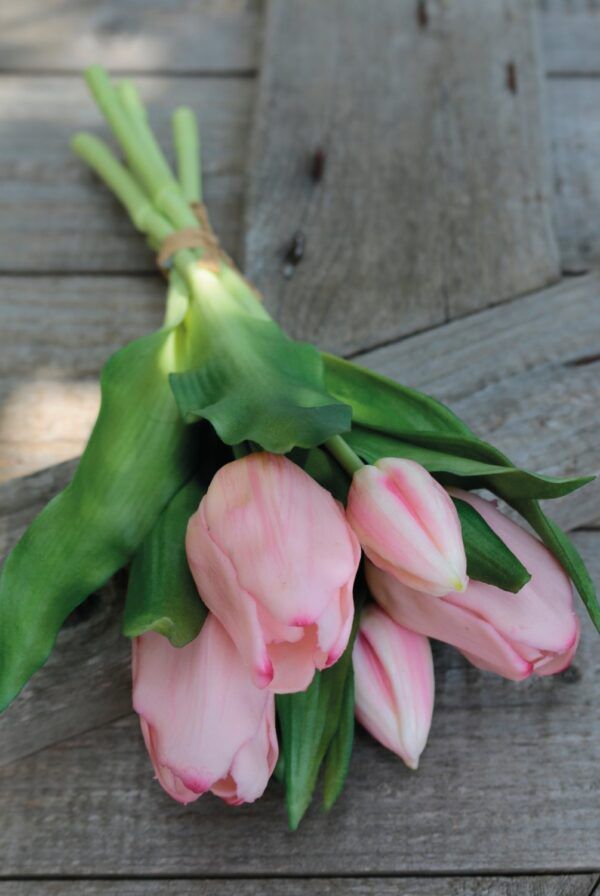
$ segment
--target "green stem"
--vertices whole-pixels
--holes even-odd
[[[326,447],[348,474],[352,477],[357,470],[361,469],[364,465],[362,461],[341,436],[335,435],[330,438],[324,443]]]
[[[169,287],[167,292],[167,296],[164,323],[164,327],[172,327],[177,325],[184,317],[189,305],[189,294],[185,282],[177,271],[172,271],[169,277]]]
[[[176,150],[177,160],[178,179],[184,196],[188,203],[199,203],[202,199],[202,182],[200,154],[201,150],[196,118],[192,110],[186,107],[179,107],[174,113],[172,121],[174,145]]]
[[[174,229],[167,220],[155,210],[148,198],[139,185],[126,168],[118,161],[105,143],[93,135],[81,133],[74,137],[71,144],[74,151],[87,162],[90,166],[115,194],[126,208],[135,227],[159,245]]]
[[[156,157],[160,152],[149,129],[145,125],[145,137],[142,139],[142,124],[138,116],[134,122],[123,106],[104,69],[99,66],[91,66],[86,72],[86,80],[94,98],[123,150],[132,171],[142,184],[158,210],[168,218],[176,229],[196,226],[196,220],[166,162],[161,161]],[[148,150],[148,143],[154,146],[154,150]]]
[[[157,249],[169,235],[175,232],[170,222],[156,210],[133,176],[115,157],[106,144],[98,138],[90,134],[80,133],[74,137],[71,144],[74,151],[85,160],[124,205],[135,227],[148,236],[151,247]],[[174,257],[174,267],[187,282],[197,262],[197,254],[190,250],[179,250]]]

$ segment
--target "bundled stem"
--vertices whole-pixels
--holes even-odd
[[[187,202],[191,204],[202,202],[201,156],[200,155],[201,149],[195,115],[190,108],[180,107],[174,113],[172,123],[174,144],[177,157],[178,178],[184,196]]]
[[[175,111],[172,123],[178,173],[176,179],[148,123],[146,111],[134,83],[124,79],[114,88],[105,72],[100,66],[92,66],[86,73],[86,80],[92,94],[123,151],[127,165],[122,164],[104,142],[89,134],[78,134],[72,141],[73,148],[105,182],[126,208],[135,227],[146,235],[152,248],[158,250],[166,238],[180,230],[199,227],[192,205],[202,200],[202,178],[199,160],[200,142],[195,117],[191,109],[182,107]],[[225,291],[251,316],[267,320],[269,316],[262,307],[255,292],[232,265],[222,262],[217,276],[201,278],[196,264],[205,254],[202,248],[176,250],[173,256],[173,268],[180,277],[175,293],[187,288],[188,298],[200,292],[216,301]]]

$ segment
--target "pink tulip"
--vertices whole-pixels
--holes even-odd
[[[133,705],[139,715],[143,736],[158,779],[168,794],[183,805],[193,801],[208,790],[233,805],[254,801],[263,794],[278,757],[274,710],[274,694],[254,686],[229,636],[215,617],[209,614],[198,637],[184,648],[174,648],[166,638],[153,632],[145,633],[133,641]]]
[[[388,572],[399,581],[419,591],[441,596],[451,590],[463,591],[467,584],[466,563],[460,523],[456,509],[448,494],[422,466],[410,460],[389,458],[380,460],[373,466],[364,466],[355,473],[348,497],[347,517],[367,556],[377,567]]]
[[[449,593],[442,597],[429,597],[407,587],[371,564],[367,564],[366,575],[370,590],[378,602],[397,622],[423,634],[454,645],[477,667],[496,672],[509,679],[520,680],[533,674],[546,675],[559,672],[570,664],[579,639],[579,622],[574,612],[571,583],[559,563],[541,542],[499,512],[493,504],[470,493],[452,490],[455,495],[473,506],[527,568],[533,578],[516,595],[472,579],[463,593]]]
[[[198,510],[189,522],[186,543],[188,561],[202,599],[227,630],[247,665],[257,686],[281,693],[305,690],[312,680],[315,670],[330,666],[340,657],[348,641],[353,617],[352,587],[360,557],[360,546],[347,523],[342,507],[302,469],[285,457],[258,452],[223,466],[216,474]]]
[[[353,652],[353,663],[355,679],[356,718],[379,742],[402,758],[410,768],[416,769],[430,730],[434,699],[434,678],[432,656],[428,639],[399,625],[376,605],[370,605],[362,612],[359,630]]]

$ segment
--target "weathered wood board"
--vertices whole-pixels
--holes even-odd
[[[426,27],[419,23],[415,4],[383,0],[376,5],[336,0],[317,6],[298,0],[274,0],[268,5],[259,93],[253,134],[246,219],[245,265],[249,276],[265,294],[267,303],[292,335],[318,339],[323,346],[359,350],[543,286],[558,276],[558,258],[550,221],[550,198],[540,106],[540,70],[531,4],[520,2],[428,2]],[[288,280],[283,274],[285,247],[299,229],[306,237],[305,257]],[[311,156],[320,148],[327,155],[321,181],[311,179]]]
[[[600,6],[596,0],[537,0],[540,13],[539,17],[546,70],[550,75],[569,77],[581,75],[600,74]]]
[[[281,787],[272,781],[263,800],[234,810],[209,796],[185,809],[171,801],[154,781],[135,717],[128,717],[55,745],[0,769],[0,851],[3,875],[151,876],[156,875],[318,875],[410,874],[590,871],[598,867],[598,825],[600,821],[600,657],[592,625],[584,619],[582,641],[573,669],[562,675],[515,684],[475,669],[449,648],[436,651],[436,706],[430,740],[417,773],[407,770],[400,761],[362,733],[358,737],[347,786],[338,804],[327,816],[315,805],[296,834],[287,832]],[[596,580],[600,575],[600,533],[579,533],[574,538]]]
[[[155,71],[222,74],[246,72],[255,68],[262,13],[262,0],[171,0],[131,0],[82,2],[78,0],[27,0],[27,2],[5,2],[0,5],[0,66],[2,70],[30,72],[77,71],[99,61],[105,66],[122,71]]]
[[[128,342],[160,326],[163,318],[166,288],[165,280],[158,275],[154,277],[4,277],[0,280],[0,482],[61,462],[80,454],[96,417],[99,401],[98,377],[102,366],[111,354]]]
[[[81,78],[56,76],[32,77],[6,75],[0,79],[0,272],[91,272],[156,271],[154,257],[108,190],[91,174],[84,163],[73,154],[68,143],[77,131],[90,130],[108,138],[108,131]],[[223,244],[230,253],[237,254],[241,219],[243,167],[254,85],[251,79],[148,78],[135,78],[162,146],[168,151],[171,145],[170,116],[178,105],[189,104],[198,114],[202,134],[206,201]]]
[[[600,218],[600,122],[600,79],[584,77],[549,80],[547,87],[554,173],[554,225],[561,249],[563,269],[576,273],[598,265],[600,261],[600,234],[597,223]]]
[[[24,881],[0,883],[0,896],[95,896],[163,896],[167,890],[182,896],[277,896],[590,896],[596,880],[594,873],[577,875],[456,878],[452,877],[428,878],[332,878],[271,879],[265,878],[230,881],[212,879],[187,881],[150,880],[88,881]]]

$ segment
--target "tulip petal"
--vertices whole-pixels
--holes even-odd
[[[242,748],[255,755],[264,739],[262,728],[272,719],[273,697],[269,692],[260,690],[254,686],[232,641],[215,617],[210,613],[198,637],[184,648],[173,648],[166,638],[154,632],[148,632],[134,640],[134,661],[133,704],[141,719],[143,734],[159,780],[170,795],[182,802],[189,802],[208,789],[227,789],[230,776],[235,781],[237,798],[244,800],[246,796],[265,789],[272,766],[268,761],[261,765],[262,773],[255,779],[251,790],[246,779],[240,782],[236,779],[236,761]]]
[[[270,685],[274,672],[258,617],[256,602],[240,585],[234,566],[213,537],[204,517],[205,509],[203,501],[198,511],[189,521],[186,539],[186,549],[191,572],[204,602],[220,620],[243,657],[257,687],[261,688]]]
[[[447,594],[444,600],[482,616],[519,651],[518,645],[535,650],[536,659],[548,653],[562,654],[570,650],[578,632],[578,621],[573,609],[573,595],[571,583],[560,564],[540,541],[501,513],[492,503],[470,493],[452,489],[452,494],[469,503],[475,508],[530,572],[532,579],[516,595],[473,580],[463,594]]]
[[[378,461],[375,466],[365,466],[355,473],[348,498],[347,517],[370,560],[409,586],[428,593],[442,595],[452,589],[463,590],[466,584],[466,562],[459,519],[453,503],[448,495],[427,471],[412,461],[391,458]]]
[[[388,574],[367,561],[365,571],[368,586],[378,603],[396,622],[416,632],[454,645],[473,661],[472,657],[477,657],[479,661],[474,664],[513,680],[522,680],[532,673],[532,664],[524,660],[511,645],[484,619],[460,607],[447,603],[444,599],[428,596],[408,588]]]
[[[492,503],[466,492],[451,488],[452,494],[472,505],[533,576],[516,595],[472,579],[463,593],[452,592],[440,597],[427,597],[401,583],[371,564],[367,564],[367,580],[374,596],[394,619],[414,630],[454,645],[475,665],[518,681],[534,673],[542,675],[552,674],[568,665],[575,651],[579,633],[579,622],[573,610],[573,595],[570,581],[551,553],[534,537],[500,513]]]
[[[329,493],[287,458],[261,452],[224,466],[213,480],[203,504],[206,522],[212,536],[232,562],[238,572],[240,586],[255,597],[267,613],[285,625],[307,625],[316,621],[331,599],[348,578],[348,569],[353,566],[354,546],[342,509]]]
[[[289,459],[263,453],[253,454],[222,467],[215,476],[199,508],[188,524],[186,547],[189,565],[202,599],[228,631],[253,676],[255,684],[281,694],[306,689],[317,669],[325,668],[341,655],[349,639],[353,616],[352,586],[360,558],[360,547],[338,502]]]
[[[433,663],[428,639],[399,625],[376,605],[370,605],[363,612],[353,654],[357,719],[382,744],[401,757],[410,768],[416,769],[427,740],[432,718],[434,695]]]

